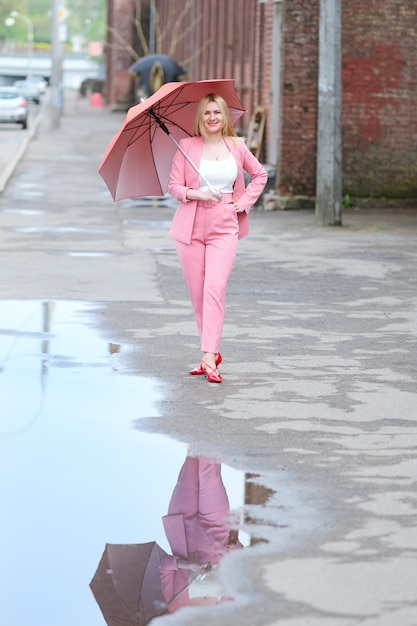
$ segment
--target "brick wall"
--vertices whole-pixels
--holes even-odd
[[[343,138],[343,192],[354,196],[395,197],[417,197],[417,13],[415,3],[402,0],[344,0],[342,4],[342,68],[343,102],[342,128]],[[279,162],[277,175],[278,187],[282,194],[315,196],[315,189],[318,47],[319,0],[285,0],[282,55],[282,92],[281,111],[282,121]]]
[[[159,51],[172,56],[186,69],[190,80],[201,80],[217,78],[234,78],[237,91],[248,113],[242,119],[238,130],[245,135],[253,110],[261,103],[265,93],[265,78],[263,25],[265,21],[265,16],[271,9],[270,5],[265,5],[255,0],[158,0],[158,11],[161,35],[159,43]]]
[[[315,192],[316,164],[317,102],[319,0],[286,0],[284,4],[282,42],[282,67],[281,132],[277,182],[280,193],[312,196]]]
[[[417,197],[417,13],[415,0],[342,0],[343,164],[343,192],[354,196]],[[272,63],[272,25],[273,3],[254,0],[157,0],[160,30],[157,51],[173,56],[187,71],[191,80],[233,77],[239,94],[248,112],[237,130],[246,135],[251,115],[258,105],[263,105],[267,113],[265,147],[268,139]],[[316,159],[319,0],[282,0],[282,36],[280,77],[272,77],[279,80],[281,97],[278,151],[277,186],[283,195],[314,196],[316,184]],[[114,19],[127,34],[132,12],[129,0],[108,0],[114,11]],[[113,68],[122,60],[113,51]],[[268,161],[267,149],[261,157]]]
[[[343,193],[353,196],[394,197],[417,197],[417,13],[415,3],[401,0],[346,0],[342,2],[342,65],[343,105],[342,123],[343,143]],[[277,176],[279,190],[284,194],[315,196],[315,190],[318,46],[319,0],[285,0],[282,59],[282,124],[279,162]]]
[[[345,193],[358,196],[417,197],[417,8],[415,2],[400,0],[350,0],[343,3],[343,164]]]
[[[131,106],[133,98],[133,84],[132,79],[127,70],[135,60],[125,42],[138,49],[137,37],[134,23],[136,6],[134,0],[108,0],[107,13],[108,30],[106,48],[106,99],[108,104],[113,105]]]

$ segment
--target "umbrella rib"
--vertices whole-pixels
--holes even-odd
[[[129,615],[129,608],[125,601],[120,597],[115,587],[113,579],[112,579],[111,583],[114,591],[115,596],[118,600],[120,609],[125,613],[126,617],[119,617],[117,618],[121,624],[126,623],[131,623],[131,621]]]
[[[173,98],[158,102],[155,106],[151,107],[164,122],[174,126],[183,132],[190,136],[190,133],[182,126],[165,114],[165,112],[175,113],[188,106],[192,101],[189,100],[177,102],[185,87],[181,87],[175,94],[171,94]],[[125,130],[130,130],[136,126],[133,124],[127,126]],[[151,118],[151,113],[148,111],[148,118]],[[140,123],[136,128],[141,128]]]
[[[143,124],[142,126],[144,129],[143,133],[139,136],[142,136],[147,133],[149,134],[149,142],[152,147],[153,137],[155,136],[156,132],[159,128],[156,122],[149,116],[147,124]],[[151,157],[154,168],[158,182],[159,187],[162,193],[162,187],[157,167],[157,163],[155,159],[153,150],[151,150]],[[128,143],[130,145],[135,142],[133,141]],[[137,140],[140,138],[138,137],[135,139]]]
[[[132,145],[141,139],[142,137],[150,132],[150,128],[151,126],[155,126],[156,128],[156,123],[154,124],[142,124],[124,129],[124,132],[128,132],[132,130],[134,128],[136,128],[136,130],[132,137],[129,140],[127,146],[128,147]],[[136,132],[138,131],[143,131],[141,132]]]
[[[192,136],[189,131],[179,124],[168,117],[165,117],[163,114],[159,116],[162,121],[166,124],[168,124],[171,126],[175,126],[176,129],[178,129],[184,133],[189,136]]]
[[[148,117],[148,123],[144,124],[132,125],[124,129],[124,132],[128,132],[135,128],[136,128],[136,131],[143,131],[141,132],[135,132],[134,135],[129,139],[128,146],[132,145],[143,137],[143,135],[149,132],[149,128],[154,127],[156,131],[158,127],[157,121],[153,120],[151,115],[149,112]],[[158,110],[157,115],[164,123],[172,128],[174,127],[186,135],[191,136],[191,134],[188,130],[168,116],[165,115]],[[184,104],[181,108],[184,108]]]
[[[166,104],[160,102],[157,107],[152,107],[157,110],[157,115],[166,123],[173,125],[180,130],[190,136],[191,136],[189,132],[179,124],[170,118],[169,116],[165,115],[165,111],[169,111],[175,113],[179,111],[188,106],[191,101],[181,102],[175,102],[182,91],[182,88],[179,94],[175,94],[175,99]],[[172,108],[176,105],[174,109]]]
[[[161,183],[158,169],[153,150],[151,150],[151,155],[152,161],[154,165],[155,170],[157,177],[159,186],[162,192],[162,187]],[[154,126],[154,135],[155,135],[157,128],[156,123]],[[152,128],[152,124],[149,124],[149,132],[151,132]],[[152,140],[151,143],[152,145]]]

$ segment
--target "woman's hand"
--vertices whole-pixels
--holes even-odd
[[[208,191],[198,192],[202,195],[200,199],[203,201],[209,201],[220,202],[222,198],[222,193],[219,189],[215,189],[216,194],[209,190]]]
[[[219,189],[215,189],[216,194],[209,190],[205,191],[196,190],[192,189],[188,189],[186,195],[187,200],[207,201],[216,202],[220,202],[222,197],[222,193]]]
[[[180,558],[179,558],[177,562],[178,569],[185,570],[187,570],[200,573],[206,570],[207,568],[207,564],[201,565],[197,563],[188,561],[186,559]]]
[[[245,209],[237,202],[235,202],[234,204],[233,202],[236,211],[237,213],[241,213],[244,212]]]

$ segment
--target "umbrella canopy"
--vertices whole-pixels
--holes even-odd
[[[172,159],[177,149],[179,140],[193,134],[194,121],[199,101],[207,95],[213,93],[223,97],[228,106],[233,124],[238,121],[245,111],[236,93],[233,79],[219,79],[207,81],[166,83],[152,96],[136,106],[130,108],[120,130],[109,144],[98,170],[115,201],[123,199],[144,196],[163,196],[167,191]]]
[[[140,544],[107,544],[97,569],[90,583],[90,587],[108,626],[148,625],[152,618],[165,612],[158,607],[165,607],[165,599],[162,592],[159,567],[161,558],[169,555],[155,542]]]

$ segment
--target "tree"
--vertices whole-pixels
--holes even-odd
[[[149,10],[149,18],[151,35],[149,36],[145,31],[143,27],[143,2],[140,0],[135,0],[135,11],[134,24],[138,39],[145,55],[155,52],[159,55],[165,49],[167,55],[172,56],[178,42],[188,36],[190,32],[198,23],[202,19],[202,15],[190,24],[186,30],[182,28],[185,15],[190,11],[194,4],[194,0],[185,0],[182,8],[180,12],[176,12],[176,6],[171,5],[171,18],[167,21],[171,24],[169,30],[161,31],[155,1],[151,0],[145,3]],[[128,50],[134,61],[139,59],[142,55],[132,46],[132,42],[129,42],[118,33],[117,29],[109,25],[107,27],[117,42],[110,45],[114,47]],[[206,44],[204,44],[201,49],[197,50],[195,54],[200,54]],[[169,46],[167,51],[165,44],[169,38]],[[150,41],[153,32],[156,41]]]
[[[5,26],[5,21],[13,10],[29,17],[33,24],[35,48],[37,43],[51,43],[51,0],[2,0],[0,7],[0,39],[13,39],[24,44],[27,40],[27,30],[23,21],[18,19],[12,27]],[[70,35],[79,35],[87,41],[91,40],[104,42],[106,30],[106,0],[63,0],[62,4],[69,13],[66,22]]]
[[[5,40],[13,38],[19,41],[26,42],[27,40],[27,30],[25,24],[18,21],[12,26],[7,26],[5,22],[10,15],[12,11],[17,11],[20,13],[25,14],[26,7],[24,1],[6,0],[2,0],[0,7],[0,39]]]

